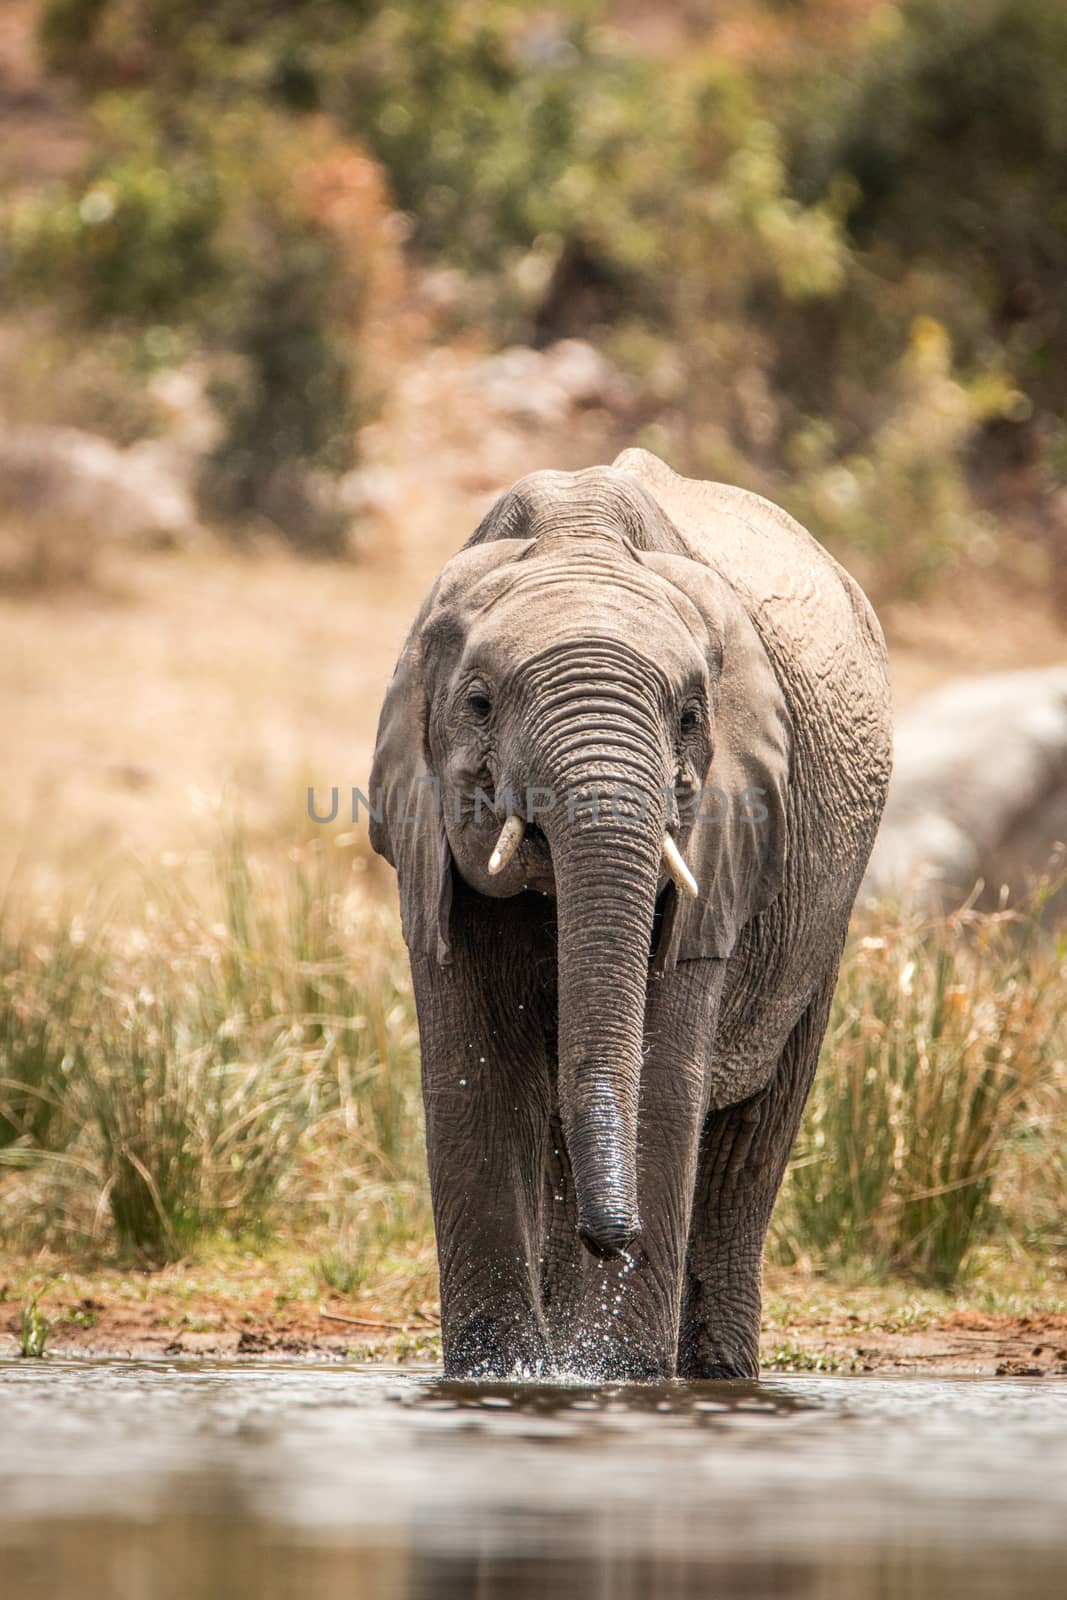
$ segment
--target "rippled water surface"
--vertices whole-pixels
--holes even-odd
[[[967,1600],[1014,1595],[1043,1600],[1067,1595],[1067,1381],[815,1377],[773,1378],[759,1384],[573,1385],[454,1384],[435,1376],[344,1367],[64,1361],[0,1363],[0,1594],[23,1597],[308,1597],[613,1597],[831,1597],[835,1600]]]

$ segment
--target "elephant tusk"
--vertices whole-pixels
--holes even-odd
[[[663,842],[662,855],[669,875],[679,891],[691,898],[697,898],[699,894],[699,887],[688,867],[673,837],[665,832]]]
[[[496,875],[511,862],[522,840],[526,824],[521,817],[511,814],[504,824],[496,844],[489,858],[488,871],[490,875]]]

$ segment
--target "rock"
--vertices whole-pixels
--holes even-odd
[[[544,351],[543,357],[553,381],[566,397],[571,407],[599,405],[610,407],[625,403],[629,397],[629,386],[609,360],[589,343],[576,339],[564,339]]]
[[[107,540],[188,543],[201,532],[192,486],[163,442],[142,444],[125,451],[95,435],[70,427],[26,425],[0,427],[0,509],[9,519],[73,524]]]
[[[553,426],[564,422],[573,411],[595,405],[616,408],[626,406],[630,397],[629,385],[608,359],[585,341],[567,338],[542,351],[522,346],[511,347],[478,364],[469,379],[489,410],[504,418],[531,426]]]
[[[151,442],[154,449],[163,444],[176,457],[184,459],[190,471],[195,471],[201,461],[221,443],[225,430],[221,416],[209,396],[209,375],[207,369],[193,361],[181,366],[164,368],[154,375],[148,385],[148,392],[166,419],[166,434],[164,440]]]
[[[351,517],[381,517],[397,514],[402,506],[405,490],[403,470],[382,465],[369,465],[354,469],[343,475],[337,486],[338,505]]]
[[[1014,898],[1048,867],[1057,845],[1067,840],[1067,670],[1066,666],[957,680],[923,699],[900,719],[895,734],[894,770],[883,820],[860,895],[900,894],[932,908],[943,908],[966,898],[981,879],[986,903],[995,902],[1004,884]]]
[[[517,347],[503,351],[483,363],[474,375],[474,382],[489,411],[509,419],[535,426],[551,426],[562,421],[568,410],[567,396],[545,371],[543,354],[530,348]]]

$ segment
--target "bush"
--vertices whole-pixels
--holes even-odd
[[[226,289],[213,308],[209,326],[217,344],[230,352],[212,392],[226,425],[226,434],[207,468],[204,486],[208,506],[219,515],[239,517],[253,511],[282,527],[296,544],[329,552],[341,548],[347,523],[328,487],[353,464],[356,428],[373,406],[373,380],[358,338],[376,311],[384,261],[389,254],[386,199],[376,168],[359,151],[343,145],[321,126],[306,127],[295,149],[287,125],[252,113],[231,118],[217,161],[229,176],[231,199],[218,236]]]
[[[905,269],[933,265],[964,292],[944,304],[951,332],[965,363],[982,363],[991,334],[1004,348],[1003,359],[1023,389],[1059,414],[1063,408],[1059,375],[1067,349],[1064,289],[1067,275],[1067,102],[1062,91],[1067,68],[1067,13],[1059,0],[978,0],[962,8],[951,0],[909,0],[891,10],[853,71],[819,85],[818,109],[798,132],[794,163],[801,191],[811,200],[846,174],[855,192],[850,228],[861,249],[871,254],[886,287]],[[971,297],[978,297],[982,315],[972,318]]]
[[[813,6],[750,6],[689,27],[673,55],[651,54],[613,27],[607,0],[569,0],[549,11],[517,0],[401,0],[47,0],[41,29],[47,57],[95,92],[142,88],[170,161],[115,159],[126,222],[92,222],[112,193],[78,192],[44,229],[28,275],[77,246],[89,294],[140,307],[191,303],[214,274],[240,282],[228,304],[231,361],[219,384],[231,434],[206,484],[215,507],[263,514],[319,548],[339,543],[329,483],[369,399],[367,367],[346,330],[365,346],[371,314],[350,308],[374,226],[341,249],[276,199],[242,210],[222,128],[257,117],[299,151],[319,116],[381,163],[421,261],[458,266],[468,283],[452,314],[503,342],[591,335],[625,357],[658,349],[647,397],[647,442],[685,472],[734,478],[792,505],[886,597],[920,590],[967,560],[1010,559],[1033,574],[1066,566],[1047,498],[1064,480],[1066,426],[1058,376],[1067,354],[1064,331],[1067,17],[1059,0],[911,0],[869,9],[831,0]],[[1003,486],[1051,549],[1033,559],[976,508],[1004,503]],[[916,380],[915,328],[945,330],[940,373]],[[201,149],[217,188],[157,182]],[[222,236],[259,207],[237,255],[218,254]],[[287,168],[268,153],[261,165],[290,190],[301,158]],[[239,161],[255,182],[261,159],[253,139]],[[267,239],[278,265],[268,272],[255,239]]]
[[[103,124],[103,147],[81,186],[68,191],[32,193],[15,204],[7,234],[15,292],[71,296],[87,324],[115,318],[159,321],[183,312],[218,279],[219,265],[212,248],[223,202],[215,173],[192,150],[167,151],[160,131],[143,103],[112,104]]]
[[[918,596],[936,579],[957,570],[968,556],[987,561],[995,550],[992,521],[975,508],[968,489],[966,458],[976,428],[1010,402],[1011,390],[1004,381],[965,384],[953,370],[951,347],[945,329],[934,318],[923,317],[913,323],[908,350],[891,374],[882,403],[888,414],[861,449],[844,455],[836,451],[833,429],[818,423],[797,429],[788,448],[797,476],[783,497],[790,510],[832,548],[849,551],[850,566],[874,599]]]
[[[226,433],[205,477],[209,510],[226,517],[264,516],[300,545],[337,550],[346,530],[331,485],[353,462],[355,429],[375,403],[372,323],[395,291],[397,264],[384,188],[374,164],[319,123],[306,122],[296,137],[286,118],[247,105],[220,115],[197,103],[165,113],[153,97],[144,94],[107,97],[98,108],[98,141],[81,182],[20,198],[11,206],[5,229],[11,285],[24,300],[48,297],[59,317],[105,337],[142,331],[146,354],[141,377],[176,353],[203,352],[219,372],[214,391]]]
[[[95,85],[136,80],[152,84],[164,107],[193,92],[209,105],[268,100],[291,111],[321,108],[381,161],[397,201],[412,216],[418,250],[494,276],[530,251],[580,268],[600,288],[602,307],[616,311],[633,297],[653,317],[671,306],[663,283],[678,272],[680,231],[714,285],[729,282],[727,270],[707,248],[710,234],[722,249],[736,236],[750,243],[746,264],[796,298],[828,292],[841,282],[837,223],[832,207],[803,208],[788,198],[775,129],[759,110],[743,76],[700,51],[665,84],[663,70],[604,25],[607,12],[600,0],[576,0],[549,13],[512,0],[450,0],[431,6],[351,0],[267,0],[255,7],[195,0],[53,0],[43,26],[50,57]]]

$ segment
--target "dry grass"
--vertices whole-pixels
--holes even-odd
[[[36,518],[23,512],[17,520],[0,512],[0,594],[19,596],[42,594],[54,596],[71,592],[80,594],[97,586],[99,578],[99,542],[93,530],[87,526],[51,519]]]
[[[8,1171],[0,1193],[4,1237],[98,1247],[103,1237],[128,1258],[175,1259],[212,1231],[264,1236],[273,1227],[312,1231],[328,1217],[335,1249],[371,1261],[384,1245],[428,1232],[416,1042],[406,967],[392,915],[354,886],[353,851],[321,838],[299,848],[281,872],[256,871],[238,845],[220,856],[217,914],[209,918],[173,891],[147,904],[142,925],[130,933],[89,915],[4,939],[0,954],[0,1157]]]
[[[953,1284],[977,1245],[995,1235],[1019,1248],[1064,1249],[1062,1136],[1067,1115],[1067,996],[1063,984],[1063,945],[1041,930],[1041,894],[1024,910],[982,916],[969,910],[931,923],[888,916],[854,936],[846,955],[821,1064],[775,1222],[778,1255],[841,1264],[862,1262],[874,1273],[902,1272],[932,1284]]]
[[[12,584],[0,584],[0,738],[7,760],[0,796],[0,885],[18,859],[28,864],[20,892],[36,902],[78,901],[100,882],[115,894],[130,854],[154,863],[180,856],[185,876],[194,876],[212,849],[218,813],[239,814],[255,840],[287,841],[300,831],[308,783],[366,786],[379,707],[399,650],[434,575],[476,527],[496,494],[525,472],[543,466],[570,468],[611,459],[622,444],[605,413],[595,410],[542,426],[494,414],[476,377],[485,353],[477,348],[434,351],[397,371],[383,421],[360,434],[371,503],[357,531],[358,562],[304,562],[272,545],[241,551],[208,541],[188,550],[109,549],[93,584],[26,582],[26,546],[21,523],[14,523]]]

